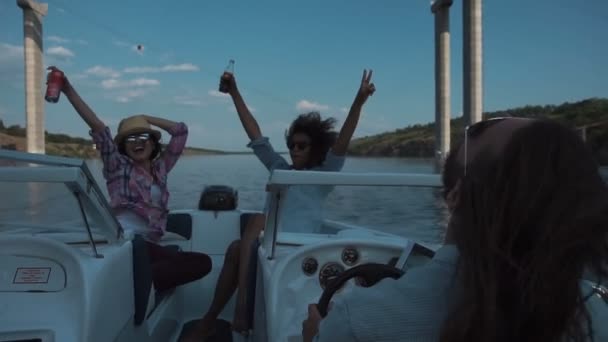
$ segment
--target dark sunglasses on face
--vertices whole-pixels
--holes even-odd
[[[297,147],[298,150],[304,150],[310,146],[310,144],[306,142],[289,142],[286,146],[290,149],[288,150],[293,150]]]
[[[496,117],[498,118],[493,118],[481,121],[465,127],[464,148],[464,175],[465,177],[467,172],[468,156],[468,143],[469,145],[468,139],[476,137],[480,135],[489,127],[504,120],[511,118],[509,117]]]
[[[130,135],[125,138],[125,141],[128,143],[134,143],[140,141],[144,143],[148,141],[150,138],[150,134],[146,133],[141,133],[143,134],[136,134]]]

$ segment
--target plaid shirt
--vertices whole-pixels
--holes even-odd
[[[100,153],[103,164],[103,173],[109,193],[111,207],[116,210],[130,210],[148,222],[149,231],[144,238],[153,242],[158,242],[164,233],[167,221],[169,193],[167,187],[167,174],[173,168],[180,156],[186,144],[188,129],[184,123],[178,123],[169,130],[171,137],[169,144],[165,147],[159,157],[154,160],[152,166],[152,175],[143,168],[135,165],[129,157],[120,153],[111,135],[110,129],[106,127],[103,131],[90,133]],[[157,184],[161,190],[161,200],[160,207],[153,203],[151,197],[151,184]]]

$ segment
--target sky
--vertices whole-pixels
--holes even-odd
[[[64,70],[79,93],[114,133],[121,118],[140,113],[186,122],[190,129],[189,146],[236,151],[246,150],[247,138],[230,99],[218,92],[219,77],[230,59],[235,59],[235,75],[242,94],[262,129],[277,149],[284,150],[284,131],[298,114],[317,109],[324,116],[334,116],[341,125],[358,89],[364,68],[372,69],[376,92],[365,105],[355,136],[360,137],[434,120],[434,21],[428,0],[395,0],[225,1],[49,0],[49,11],[44,20],[44,65],[56,65]],[[531,104],[556,104],[593,97],[608,97],[608,1],[602,0],[488,0],[483,2],[483,102],[484,112]],[[0,118],[7,125],[25,125],[22,12],[14,0],[0,0]],[[462,114],[462,0],[456,0],[451,8],[451,113],[454,118]],[[88,137],[88,128],[63,96],[58,104],[45,103],[45,128],[50,132]]]

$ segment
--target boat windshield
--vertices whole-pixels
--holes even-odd
[[[377,235],[383,232],[393,236],[407,230],[407,236],[429,243],[436,243],[442,239],[447,213],[439,189],[441,185],[439,175],[433,174],[410,174],[327,172],[303,171],[274,171],[269,180],[269,193],[266,206],[267,222],[266,230],[276,227],[282,238],[292,236],[291,233],[298,233],[297,239],[305,239],[303,234],[320,235],[334,235],[344,230],[352,230],[372,232]],[[400,203],[409,203],[406,207]],[[342,208],[352,208],[347,211]]]
[[[73,159],[74,165],[63,165],[41,162],[37,164],[4,158],[0,158],[0,188],[2,192],[0,199],[0,234],[57,235],[72,236],[79,241],[91,238],[98,240],[112,240],[118,238],[121,229],[109,211],[105,198],[95,183],[93,178],[89,176],[88,169],[84,163],[76,167],[78,161]],[[87,228],[91,229],[91,237],[89,237]]]

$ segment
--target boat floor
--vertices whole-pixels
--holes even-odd
[[[232,342],[232,328],[230,323],[226,320],[218,319],[216,322],[216,330],[214,334],[208,338],[203,341],[207,342]],[[196,319],[191,321],[190,321],[183,325],[181,333],[178,341],[181,341],[184,337],[188,333],[192,330],[201,319]]]

